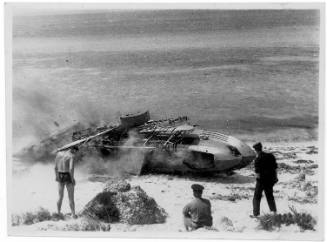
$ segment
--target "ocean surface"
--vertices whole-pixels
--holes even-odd
[[[13,19],[13,135],[14,149],[31,140],[36,141],[77,121],[88,123],[105,123],[117,120],[120,114],[145,110],[149,110],[153,119],[188,115],[193,122],[207,129],[214,129],[247,140],[317,140],[319,88],[319,10],[189,10],[88,11],[49,15],[15,15]]]

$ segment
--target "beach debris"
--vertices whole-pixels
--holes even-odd
[[[112,179],[114,180],[109,180],[105,185],[104,192],[112,192],[110,193],[124,192],[129,191],[131,189],[131,185],[124,180],[120,180],[119,178],[118,180]]]
[[[240,193],[240,192],[243,193],[250,193],[252,194],[254,192],[255,188],[254,186],[240,186],[230,185],[232,186],[228,186],[225,188],[232,189],[232,191]]]
[[[233,192],[229,194],[228,195],[216,194],[209,197],[210,200],[219,200],[235,202],[238,200],[247,199],[249,199],[251,195],[247,193],[242,193],[240,194],[238,193]]]
[[[318,189],[317,182],[315,181],[307,181],[306,178],[306,173],[302,172],[287,184],[284,184],[284,187],[289,187],[295,190],[294,194],[289,195],[287,200],[292,201],[304,204],[307,203],[317,203]]]
[[[102,222],[92,218],[88,217],[81,217],[77,219],[72,219],[67,221],[63,221],[57,222],[52,221],[48,223],[42,223],[37,225],[38,230],[45,231],[53,230],[54,231],[110,231],[111,227],[110,228],[110,224]]]
[[[51,214],[47,209],[40,207],[34,212],[26,212],[19,215],[20,214],[13,214],[11,217],[12,226],[26,225],[30,225],[36,223],[43,222],[41,221],[51,220],[52,218]]]
[[[315,162],[311,160],[298,159],[300,160],[295,160],[294,163],[299,164],[311,164]]]
[[[64,214],[52,213],[52,214],[46,209],[42,207],[39,207],[39,208],[32,212],[27,212],[20,214],[12,214],[11,219],[12,217],[12,226],[29,225],[35,224],[46,221],[50,221],[54,222],[59,221],[67,221],[72,220],[72,217],[70,213],[68,214]]]
[[[301,170],[301,167],[299,166],[292,166],[287,164],[283,162],[279,162],[281,163],[278,163],[278,170],[280,171],[287,172],[292,174],[297,173]]]
[[[305,172],[304,174],[303,172],[299,174],[295,179],[296,180],[300,182],[305,181],[306,177]]]
[[[220,231],[216,228],[212,226],[206,226],[199,228],[195,231],[200,232],[211,231],[212,232],[216,232]]]
[[[272,231],[276,228],[280,228],[283,224],[287,226],[292,224],[296,224],[300,227],[301,231],[310,230],[315,230],[314,227],[316,224],[316,219],[312,217],[312,215],[308,213],[303,213],[297,212],[297,210],[293,207],[288,207],[290,208],[290,212],[282,214],[266,214],[260,217],[259,218],[259,229],[263,229],[268,231]]]
[[[310,197],[306,197],[298,196],[296,193],[294,196],[287,198],[290,200],[288,201],[293,201],[301,204],[316,203],[317,203],[317,200],[314,198]]]
[[[232,191],[228,194],[218,194],[214,192],[209,197],[210,200],[220,200],[227,201],[236,202],[237,200],[248,199],[253,196],[253,193],[255,188],[254,187],[244,186],[238,186],[232,185],[230,186],[226,186],[226,188],[230,191]]]
[[[299,165],[290,165],[286,163],[282,162],[281,162],[279,163],[278,164],[278,170],[281,172],[289,173],[294,174],[298,174],[302,172],[306,174],[307,175],[313,175],[314,173],[315,172],[311,170],[314,169],[318,168],[318,165],[316,164],[307,165],[303,166]]]
[[[310,150],[305,153],[307,154],[318,154],[318,148],[314,146],[308,146],[307,148]]]
[[[61,213],[60,214],[56,213],[53,213],[51,217],[51,220],[55,221],[64,220],[71,218],[71,216],[68,216],[72,214],[67,215],[69,214],[65,215]]]
[[[318,194],[318,186],[311,183],[313,182],[309,181],[305,183],[304,183],[301,188],[303,192],[304,191],[306,195],[306,196],[312,198],[316,198]]]
[[[318,165],[316,164],[311,164],[313,165],[309,165],[304,168],[308,169],[317,169],[318,167]]]
[[[276,151],[272,151],[272,152],[275,156],[277,161],[278,160],[284,160],[295,159],[297,158],[297,154],[294,152],[286,152]]]
[[[148,196],[140,186],[131,187],[129,183],[121,180],[115,180],[113,181],[109,181],[105,186],[104,190],[89,202],[80,213],[82,215],[87,216],[107,222],[118,222],[130,224],[145,224],[164,223],[167,216],[165,210],[158,206],[154,199]]]
[[[105,175],[96,174],[92,174],[89,178],[88,176],[88,181],[93,182],[102,182],[102,183],[106,182],[112,178],[111,176]]]
[[[235,228],[233,224],[232,220],[225,216],[221,218],[220,221],[220,226],[219,226],[222,231],[227,231],[231,232],[235,231]]]

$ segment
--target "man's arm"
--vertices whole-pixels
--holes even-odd
[[[59,178],[58,171],[58,163],[56,158],[55,160],[55,169],[54,167],[56,180],[57,182]]]
[[[190,206],[186,205],[183,210],[183,213],[184,217],[190,217],[189,211],[189,207]]]
[[[278,164],[277,164],[275,156],[272,154],[271,153],[272,158],[273,174],[273,182],[274,184],[278,182],[278,176],[277,174]]]
[[[75,184],[74,173],[74,160],[73,156],[71,156],[69,162],[69,171],[71,178],[73,182],[73,184]]]
[[[260,158],[258,157],[256,157],[254,161],[255,172],[256,174],[256,179],[260,179]]]

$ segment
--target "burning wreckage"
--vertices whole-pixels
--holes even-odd
[[[204,130],[189,124],[187,117],[179,117],[175,119],[156,120],[150,120],[150,116],[148,111],[145,112],[127,115],[120,117],[120,124],[93,128],[84,129],[73,132],[72,137],[72,142],[63,146],[55,151],[60,151],[68,149],[74,146],[78,146],[82,152],[86,150],[94,152],[103,158],[117,155],[121,151],[142,151],[143,154],[140,168],[137,174],[154,173],[208,173],[227,172],[247,166],[255,157],[255,152],[247,145],[238,139],[217,132]],[[50,146],[56,146],[53,141],[57,138],[52,137],[42,142]],[[35,151],[35,147],[30,147],[28,152]],[[57,135],[59,137],[65,136],[62,133]],[[79,127],[74,127],[75,130]],[[69,130],[64,132],[69,133]]]

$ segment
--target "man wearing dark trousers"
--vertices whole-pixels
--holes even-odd
[[[256,184],[254,196],[253,201],[253,215],[250,217],[256,217],[260,215],[260,204],[262,196],[262,192],[264,191],[269,207],[270,211],[276,213],[277,211],[275,202],[273,194],[273,187],[278,180],[277,177],[277,171],[276,173],[277,165],[276,160],[273,154],[264,152],[262,150],[262,143],[258,143],[253,146],[257,154],[257,156],[254,162],[255,167],[256,179]]]

